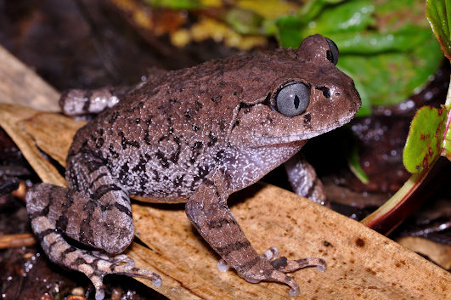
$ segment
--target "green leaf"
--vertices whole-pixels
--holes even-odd
[[[144,0],[145,2],[154,7],[159,7],[175,9],[193,9],[199,8],[203,7],[199,0]]]
[[[237,8],[232,8],[227,11],[225,15],[225,21],[237,32],[241,34],[259,34],[261,30],[262,24],[264,20],[260,15],[253,11],[248,9],[244,9],[236,7]]]
[[[442,156],[444,156],[450,160],[451,162],[451,127],[450,129],[451,121],[451,112],[450,114],[451,108],[451,81],[448,90],[446,102],[445,107],[448,112],[448,118],[445,127],[442,144],[443,149],[442,150]]]
[[[307,27],[304,28],[303,34],[306,36],[317,33],[321,33],[327,35],[328,33],[347,32],[356,32],[361,31],[370,26],[375,26],[376,24],[374,17],[372,15],[375,10],[375,6],[371,3],[374,1],[348,1],[339,5],[333,6],[328,9],[326,9],[316,18],[310,21]]]
[[[305,2],[301,9],[299,13],[299,17],[302,21],[303,23],[307,23],[313,19],[324,10],[325,5],[336,4],[345,1],[343,0],[311,0],[306,2]]]
[[[415,173],[429,168],[440,154],[451,160],[451,131],[450,127],[451,119],[451,83],[450,85],[445,106],[439,109],[428,107],[422,107],[417,113],[412,122],[409,134],[404,151],[403,159],[405,167],[411,172]],[[451,57],[451,37],[450,33],[451,17],[451,0],[444,0],[440,1],[434,0],[429,0],[427,6],[427,17],[445,55],[450,59]]]
[[[359,179],[362,183],[367,184],[369,183],[369,179],[367,175],[362,168],[360,164],[358,149],[359,148],[355,145],[354,145],[348,158],[348,164],[352,173]]]
[[[424,47],[424,44],[435,46],[435,42],[433,36],[430,31],[415,25],[410,25],[401,31],[387,33],[377,32],[353,32],[333,33],[329,36],[333,37],[335,43],[340,46],[340,54],[382,54],[386,52],[398,52],[415,51],[415,47]],[[437,46],[433,48],[435,52],[440,54]]]
[[[300,19],[296,16],[285,16],[280,18],[276,21],[277,31],[277,36],[279,43],[282,47],[289,48],[298,48],[303,38],[301,31],[302,23]]]
[[[442,108],[439,109],[426,106],[418,110],[411,124],[410,130],[403,153],[403,162],[407,170],[412,173],[416,173],[430,168],[431,164],[436,160],[441,153],[443,142],[444,132],[447,127],[447,120],[449,116],[449,110]]]
[[[415,90],[421,88],[428,82],[428,78],[436,71],[442,60],[442,55],[439,49],[439,45],[431,35],[430,38],[409,52],[397,51],[388,51],[377,55],[343,54],[340,58],[337,67],[343,70],[356,81],[359,81],[365,90],[367,99],[362,95],[362,100],[371,102],[374,105],[387,105],[399,103],[414,93]],[[341,52],[342,47],[340,42],[336,42]]]
[[[366,105],[358,115],[363,115],[370,110],[371,105],[389,105],[398,104],[423,87],[440,66],[443,56],[424,15],[424,0],[384,0],[378,1],[358,0],[335,3],[337,1],[317,0],[307,2],[301,13],[297,16],[288,16],[278,19],[276,24],[279,41],[283,47],[297,47],[304,37],[318,32],[332,39],[337,45],[340,51],[340,58],[337,66],[346,72],[355,82],[359,82],[359,90],[362,94],[362,99]],[[314,19],[305,11],[309,6],[313,11]]]
[[[429,21],[433,31],[437,38],[441,46],[443,52],[448,59],[451,60],[451,0],[428,0],[427,2],[426,15]]]
[[[451,82],[450,84],[445,105],[440,108],[424,107],[418,110],[411,124],[409,135],[404,149],[403,158],[404,165],[410,172],[414,173],[411,177],[396,194],[374,212],[361,222],[369,227],[386,234],[390,232],[399,224],[416,208],[418,208],[424,198],[419,191],[424,180],[437,174],[444,164],[437,160],[441,154],[451,160]],[[451,0],[428,0],[426,15],[446,57],[451,60],[451,41],[450,37],[451,11]]]
[[[356,117],[361,117],[371,115],[371,103],[369,100],[368,93],[366,87],[360,80],[360,78],[353,76],[353,80],[356,88],[360,95],[362,104],[359,110],[356,115]],[[348,70],[346,64],[344,63],[339,62],[339,69],[343,72],[349,76],[351,76],[352,72]],[[353,67],[352,63],[350,67]]]

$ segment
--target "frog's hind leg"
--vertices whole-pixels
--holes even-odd
[[[122,252],[132,241],[134,233],[128,196],[122,189],[111,182],[105,167],[93,168],[92,161],[88,161],[90,168],[82,170],[86,165],[82,163],[77,164],[76,173],[80,174],[77,182],[80,189],[86,190],[86,194],[45,183],[34,186],[27,194],[27,209],[33,230],[41,242],[42,247],[51,260],[66,267],[83,272],[93,283],[96,289],[96,299],[103,299],[104,295],[102,285],[103,277],[108,274],[123,274],[131,276],[138,276],[150,278],[157,287],[162,283],[159,275],[149,271],[136,268],[132,259],[124,255],[111,255]],[[66,241],[65,235],[82,243],[103,250],[109,254],[77,248]],[[88,175],[96,176],[94,182],[87,185],[83,178]]]
[[[97,114],[112,107],[121,101],[129,91],[131,87],[105,87],[97,89],[91,90],[74,89],[66,91],[62,94],[59,100],[59,105],[64,113],[65,114],[71,116],[88,116]]]

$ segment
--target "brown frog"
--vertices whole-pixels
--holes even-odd
[[[52,261],[86,274],[94,283],[97,299],[103,299],[102,280],[106,274],[115,273],[152,278],[155,285],[161,284],[160,276],[149,271],[135,268],[132,259],[120,254],[132,241],[134,233],[130,203],[130,197],[148,201],[169,203],[186,202],[186,214],[201,235],[219,255],[245,279],[251,282],[270,281],[289,285],[293,296],[300,292],[296,281],[286,274],[310,266],[326,267],[325,261],[318,258],[289,260],[284,257],[275,258],[277,252],[273,248],[264,255],[259,255],[250,244],[227,205],[228,195],[254,183],[271,170],[290,159],[287,169],[296,182],[304,183],[302,172],[303,163],[296,162],[296,154],[309,138],[325,133],[350,121],[360,107],[360,99],[352,80],[336,68],[338,50],[332,41],[318,34],[305,39],[298,49],[279,49],[271,53],[257,53],[238,56],[219,61],[211,61],[192,68],[168,72],[159,76],[154,76],[131,91],[119,90],[121,101],[113,94],[100,97],[96,103],[104,108],[115,106],[104,111],[77,132],[67,158],[66,178],[68,189],[44,183],[37,185],[27,194],[27,208],[33,228],[44,250]],[[308,187],[298,189],[307,196],[322,194],[314,180]],[[101,251],[79,249],[66,241],[66,236]],[[82,99],[83,106],[66,104],[73,109],[84,110],[95,106],[91,100]],[[105,104],[107,97],[113,102]]]

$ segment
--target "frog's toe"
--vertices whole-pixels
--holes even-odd
[[[230,267],[224,259],[220,259],[217,264],[217,267],[219,271],[224,272],[228,271],[230,268]]]
[[[285,257],[276,258],[279,253],[277,247],[271,247],[264,252],[261,257],[269,261],[273,267],[277,270],[285,273],[294,272],[301,269],[309,267],[317,267],[318,271],[324,272],[327,267],[326,263],[323,259],[314,257],[310,257],[302,259],[296,260],[289,260]]]
[[[97,270],[103,271],[103,276],[109,274],[117,274],[130,276],[135,277],[143,277],[152,280],[153,284],[158,287],[161,286],[161,277],[157,274],[153,272],[148,270],[135,267],[134,260],[128,256],[124,254],[108,257],[110,256],[99,253],[102,257],[97,262]]]
[[[160,287],[162,283],[161,277],[157,274],[148,270],[135,267],[134,260],[128,256],[124,254],[114,256],[110,256],[102,252],[96,251],[91,251],[89,257],[91,262],[89,268],[85,270],[80,267],[79,270],[85,273],[92,282],[96,290],[96,300],[102,300],[105,295],[103,287],[103,279],[105,275],[112,274],[125,275],[133,277],[142,277],[150,279],[155,287]]]
[[[275,247],[271,247],[265,251],[261,256],[267,260],[270,261],[274,259],[278,256],[279,253],[277,248]]]
[[[153,285],[156,287],[160,287],[162,283],[162,281],[161,277],[157,274],[153,272],[148,270],[135,267],[130,268],[128,267],[120,268],[123,266],[117,266],[114,271],[115,274],[120,274],[129,276],[134,277],[141,277],[146,278],[151,280]]]
[[[270,279],[270,281],[274,281],[286,284],[290,287],[290,292],[289,290],[290,295],[295,296],[299,295],[300,289],[300,288],[298,284],[294,278],[287,275],[283,272],[279,271],[275,271],[272,275],[273,278]]]
[[[290,295],[293,296],[297,296],[299,293],[299,285],[293,277],[289,276],[282,271],[277,270],[273,270],[273,271],[269,273],[264,277],[266,278],[257,278],[259,279],[251,278],[247,277],[249,278],[244,277],[245,280],[252,283],[257,283],[261,281],[269,281],[281,283],[288,285],[290,288]]]
[[[289,260],[285,257],[281,257],[270,262],[275,269],[285,273],[292,272],[305,268],[310,267],[317,267],[318,270],[322,272],[327,268],[327,264],[323,259],[314,257],[310,257],[302,259],[296,260]]]
[[[90,276],[89,278],[93,284],[95,288],[95,299],[98,300],[103,300],[105,297],[105,292],[103,286],[103,276],[92,275],[94,276]]]

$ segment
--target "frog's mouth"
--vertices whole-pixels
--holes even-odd
[[[330,124],[329,126],[325,126],[316,130],[312,130],[311,132],[306,134],[306,138],[309,139],[331,131],[343,126],[344,125],[348,123],[354,118],[355,114],[356,113],[352,113],[347,116],[342,118],[334,123]]]
[[[296,134],[285,135],[277,137],[268,137],[264,138],[267,144],[282,144],[291,143],[299,141],[306,140],[313,138],[326,133],[343,126],[351,121],[355,115],[355,112],[347,116],[342,118],[331,124],[315,129],[311,128],[309,132],[303,132],[300,134]]]

